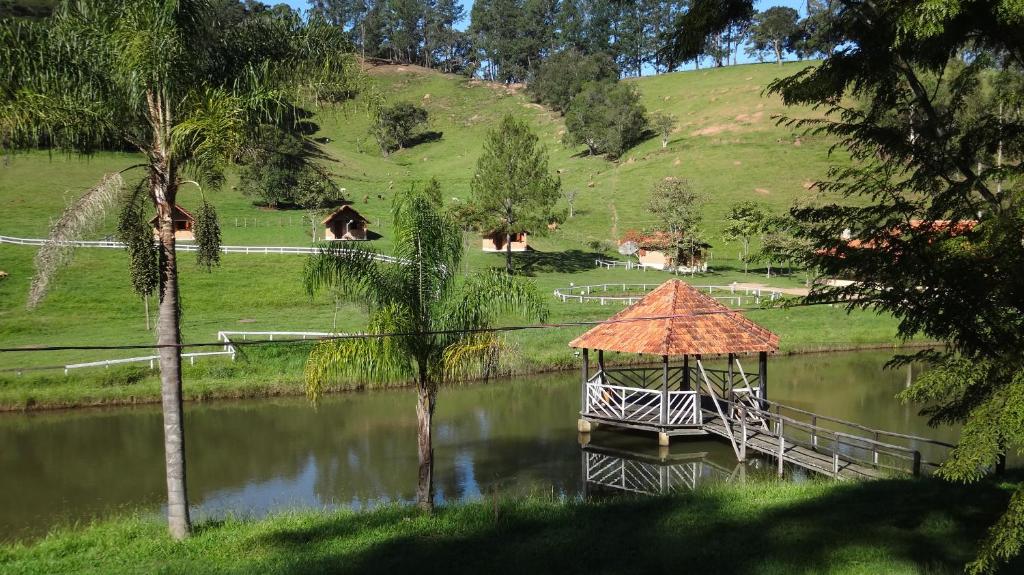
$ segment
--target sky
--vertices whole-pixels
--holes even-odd
[[[806,0],[755,0],[755,9],[760,10],[764,10],[773,6],[786,6],[794,8],[799,12],[801,17],[805,16]],[[466,12],[466,18],[456,27],[463,30],[469,25],[469,15],[473,4],[473,0],[461,0]],[[289,5],[294,8],[304,10],[308,8],[309,4],[306,0],[284,0],[284,3]],[[749,63],[754,61],[742,52],[739,52],[738,57],[738,63]],[[268,4],[274,4],[279,2],[279,0],[262,0]],[[681,69],[691,69],[694,64],[689,64]],[[645,70],[644,73],[649,74],[651,70]]]

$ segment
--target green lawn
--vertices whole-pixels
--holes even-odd
[[[715,70],[677,73],[635,80],[649,109],[675,113],[681,127],[665,151],[657,138],[642,143],[617,162],[584,156],[560,144],[561,119],[512,90],[411,67],[382,67],[371,72],[392,98],[419,102],[431,112],[431,129],[443,137],[382,158],[366,132],[367,121],[358,102],[321,114],[319,121],[337,180],[382,237],[373,244],[384,253],[390,249],[389,208],[394,190],[431,177],[440,178],[448,204],[467,198],[469,180],[486,131],[506,112],[529,119],[551,151],[551,167],[559,171],[565,190],[577,190],[576,216],[548,236],[530,238],[535,252],[517,256],[517,264],[545,293],[570,284],[659,282],[671,277],[668,273],[595,269],[595,257],[619,257],[610,248],[624,231],[652,224],[645,205],[653,183],[667,176],[685,177],[710,198],[705,217],[714,248],[711,273],[691,279],[695,284],[762,282],[781,287],[801,286],[805,276],[764,278],[763,273],[744,274],[735,259],[738,247],[721,239],[722,215],[735,200],[756,199],[780,212],[797,199],[811,196],[807,183],[824,176],[830,163],[827,141],[796,137],[790,130],[776,126],[771,116],[785,111],[779,100],[761,95],[770,80],[802,68],[803,64],[747,65]],[[51,294],[35,312],[24,307],[33,267],[34,247],[0,245],[0,269],[11,275],[0,283],[0,347],[66,344],[146,344],[154,338],[145,328],[142,302],[130,292],[125,253],[115,250],[79,249],[71,266],[60,273]],[[184,254],[181,263],[184,341],[212,341],[219,330],[355,330],[364,326],[365,312],[359,303],[336,304],[327,294],[309,299],[301,289],[302,256],[228,254],[212,273],[204,273]],[[42,237],[67,203],[97,181],[102,174],[138,162],[131,154],[104,153],[85,158],[35,152],[4,158],[0,166],[0,203],[6,207],[0,235]],[[895,320],[866,312],[849,315],[835,307],[753,311],[750,317],[779,333],[784,352],[895,344]],[[146,400],[156,397],[155,381],[151,376],[131,385],[102,370],[74,377],[0,374],[0,406],[10,408],[58,403]],[[239,245],[310,245],[311,229],[303,211],[273,211],[255,207],[231,175],[223,189],[210,193],[221,217],[224,243]],[[186,395],[193,398],[297,391],[301,362],[290,352],[262,354],[261,360],[232,366],[216,360],[187,371]],[[566,344],[581,328],[518,333],[509,339],[520,351],[509,367],[520,371],[575,365]],[[137,355],[120,351],[3,353],[0,368],[37,367]],[[618,307],[558,302],[552,297],[552,321],[601,320],[613,314]],[[503,266],[502,255],[480,253],[478,238],[468,236],[466,270]],[[180,204],[193,208],[198,201],[198,189],[183,187]],[[95,237],[109,236],[115,224],[110,216]],[[805,116],[814,112],[798,108],[787,113]]]
[[[339,511],[284,514],[261,520],[232,520],[201,523],[194,537],[182,543],[172,543],[159,519],[131,517],[61,530],[38,542],[0,547],[0,571],[8,574],[51,573],[560,573],[690,573],[771,574],[815,573],[860,574],[961,573],[989,524],[1006,506],[1011,485],[988,481],[968,487],[932,480],[894,480],[850,483],[822,481],[794,482],[761,481],[742,485],[720,484],[669,497],[610,499],[588,503],[539,497],[522,500],[496,499],[444,507],[430,517],[410,507],[387,506],[366,512]],[[1024,565],[1019,561],[1004,568],[1005,573],[1019,572]]]

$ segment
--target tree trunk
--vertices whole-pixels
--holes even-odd
[[[782,61],[781,41],[776,39],[773,43],[774,49],[776,56],[777,65],[781,65]]]
[[[421,368],[421,373],[417,388],[417,422],[418,464],[417,504],[420,509],[431,513],[433,509],[433,481],[432,472],[433,460],[432,437],[432,419],[435,403],[435,397],[426,378],[425,372]]]
[[[512,252],[512,234],[507,234],[507,239],[505,248],[506,254],[506,271],[509,275],[513,273]]]
[[[174,233],[172,217],[175,193],[172,185],[161,182],[153,185],[165,187],[155,196],[166,198],[167,203],[160,206],[161,281],[159,311],[157,330],[158,353],[160,361],[161,393],[164,424],[165,459],[168,496],[167,507],[168,525],[171,536],[177,540],[186,539],[191,530],[186,483],[186,469],[182,393],[180,337],[180,314]]]

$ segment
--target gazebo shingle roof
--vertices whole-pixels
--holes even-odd
[[[596,326],[571,342],[569,347],[658,355],[710,355],[734,353],[735,354],[778,351],[778,336],[679,279],[672,279],[656,288],[639,301],[612,317],[608,322]],[[652,317],[660,319],[638,319]]]

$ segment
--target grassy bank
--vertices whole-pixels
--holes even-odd
[[[157,518],[125,518],[59,531],[36,543],[0,547],[0,571],[10,574],[49,573],[531,573],[865,573],[959,573],[974,554],[987,525],[1006,507],[1009,485],[987,482],[967,487],[931,480],[893,480],[861,483],[817,482],[796,483],[776,482],[710,485],[692,493],[648,499],[619,498],[587,503],[547,499],[495,500],[447,506],[428,517],[409,507],[389,506],[366,512],[293,513],[257,520],[212,521],[200,524],[194,537],[179,545],[170,541]],[[1005,573],[1021,572],[1022,562],[1005,567]]]

